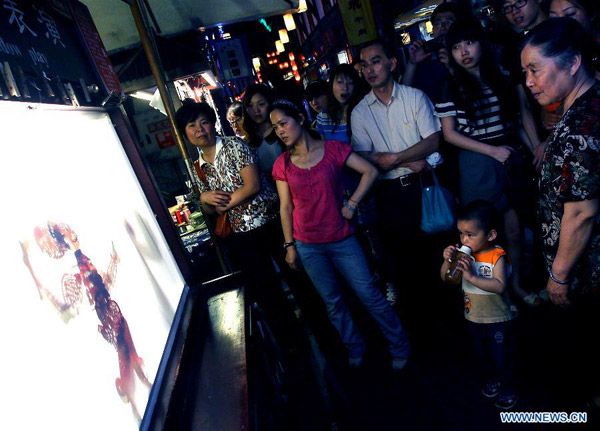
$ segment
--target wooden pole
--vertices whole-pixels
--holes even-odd
[[[164,73],[163,69],[150,37],[143,15],[140,0],[131,0],[129,3],[136,27],[138,31],[144,51],[148,61],[169,120],[171,127],[174,132],[176,142],[182,157],[184,160],[188,174],[196,192],[194,169],[190,158],[181,132],[178,128],[175,119],[175,111],[174,106],[165,82]],[[219,238],[215,235],[212,223],[208,220],[209,216],[205,214],[205,220],[212,240],[215,245],[216,250],[219,261],[224,274],[232,273],[230,267],[221,249]]]

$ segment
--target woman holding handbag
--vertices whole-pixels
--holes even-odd
[[[234,267],[241,269],[245,276],[250,300],[266,303],[265,308],[273,295],[266,293],[278,288],[278,280],[271,260],[269,243],[271,238],[280,230],[278,222],[278,202],[277,195],[258,168],[255,153],[238,137],[217,137],[215,128],[216,115],[213,109],[206,103],[186,103],[177,111],[176,122],[183,134],[198,150],[198,159],[194,164],[199,181],[201,195],[200,200],[205,213],[219,215],[216,233],[222,236],[227,236]],[[228,229],[232,233],[228,237]]]

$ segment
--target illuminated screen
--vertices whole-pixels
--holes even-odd
[[[2,406],[0,430],[137,430],[145,410],[151,386],[154,381],[184,282],[107,115],[103,112],[75,110],[67,107],[30,105],[18,102],[0,102],[2,153],[0,160],[0,195],[3,205],[0,218],[3,233],[0,250],[2,269],[2,357],[0,371]]]

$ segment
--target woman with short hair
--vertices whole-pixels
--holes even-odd
[[[576,21],[566,18],[559,18],[543,23],[526,37],[521,55],[522,65],[526,72],[526,85],[540,105],[564,102],[564,113],[547,142],[540,181],[542,229],[544,233],[544,253],[549,272],[548,289],[552,301],[558,304],[567,304],[569,291],[581,293],[600,289],[600,224],[596,219],[598,212],[598,195],[600,191],[600,84],[594,78],[592,62],[593,42],[590,37]]]
[[[243,105],[239,102],[233,102],[227,109],[226,114],[226,118],[236,136],[243,139],[246,143],[249,139],[247,134],[244,129],[242,120],[243,114]]]
[[[255,154],[239,137],[220,137],[216,135],[216,113],[207,103],[184,104],[176,113],[176,122],[183,135],[198,149],[198,159],[195,163],[201,192],[200,199],[204,212],[211,214],[227,214],[232,232],[230,239],[232,256],[247,278],[248,295],[251,301],[258,298],[259,302],[269,300],[267,292],[278,287],[278,282],[271,259],[271,238],[281,235],[278,220],[278,203],[276,191],[270,186],[262,172],[258,168]]]

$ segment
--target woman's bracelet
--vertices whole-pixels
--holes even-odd
[[[344,206],[350,210],[354,212],[357,208],[354,206],[352,206],[349,202],[345,202],[347,203],[344,203]]]
[[[549,275],[552,280],[553,281],[558,284],[561,285],[568,285],[570,284],[569,280],[565,280],[565,281],[560,280],[555,277],[551,268],[549,270]]]
[[[356,207],[358,206],[358,202],[354,201],[353,199],[349,198],[348,201],[354,204],[355,208]]]
[[[296,244],[294,240],[290,241],[292,242],[284,242],[283,245],[284,250],[288,250],[286,249],[293,246],[295,246],[295,244]]]

